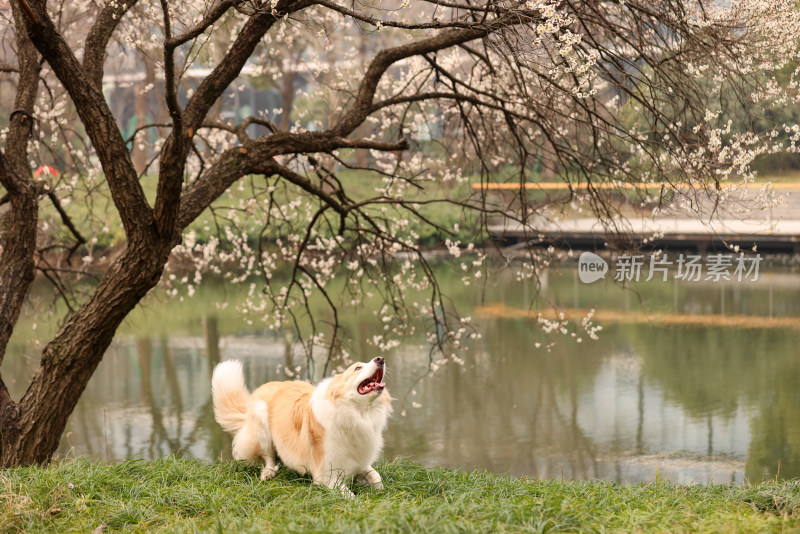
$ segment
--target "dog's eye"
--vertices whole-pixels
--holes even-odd
[[[359,366],[355,367],[354,371],[358,371],[362,369],[362,366]]]

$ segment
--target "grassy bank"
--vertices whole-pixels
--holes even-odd
[[[211,464],[197,461],[168,458],[151,462],[133,461],[117,464],[94,464],[83,459],[45,468],[34,467],[0,471],[0,532],[90,532],[105,524],[107,531],[160,532],[332,532],[505,532],[528,531],[572,532],[579,531],[779,531],[800,529],[800,482],[786,482],[744,486],[678,486],[666,484],[626,485],[602,482],[566,482],[520,479],[484,473],[469,473],[444,469],[427,469],[401,460],[380,466],[387,488],[379,491],[356,487],[357,498],[348,501],[333,492],[311,485],[309,480],[283,468],[275,481],[259,482],[257,468],[239,463]]]

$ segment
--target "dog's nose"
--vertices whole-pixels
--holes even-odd
[[[382,366],[385,364],[385,358],[383,357],[377,357],[373,359],[374,362],[379,365]]]

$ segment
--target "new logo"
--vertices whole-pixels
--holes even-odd
[[[578,274],[581,282],[588,284],[604,278],[609,269],[607,262],[602,258],[596,254],[587,251],[582,253],[579,258],[578,265]]]

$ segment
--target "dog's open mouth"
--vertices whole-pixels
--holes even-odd
[[[368,394],[374,391],[381,391],[386,385],[381,381],[383,377],[383,369],[379,367],[372,376],[362,382],[358,387],[358,393],[362,395]]]

